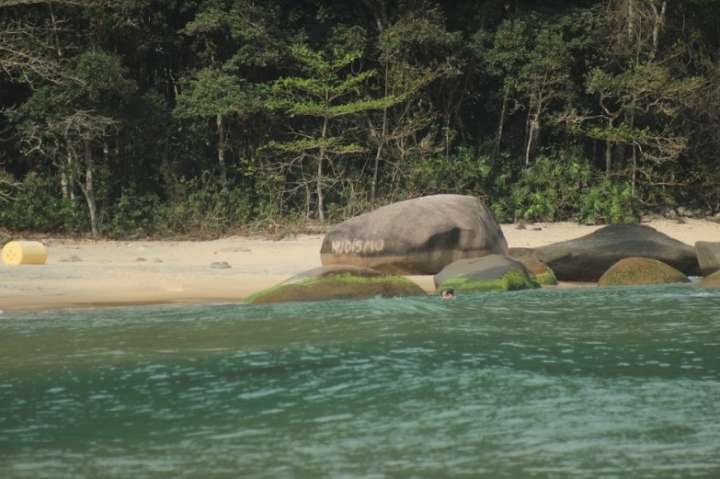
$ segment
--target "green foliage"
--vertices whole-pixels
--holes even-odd
[[[258,87],[238,78],[234,75],[213,69],[206,68],[198,72],[192,80],[188,81],[183,92],[178,98],[174,114],[180,118],[207,117],[213,117],[217,115],[226,115],[230,113],[245,114],[252,113],[260,108]]]
[[[523,170],[517,182],[512,185],[510,196],[510,203],[515,220],[538,221],[547,221],[566,220],[572,217],[592,177],[592,169],[588,161],[582,157],[578,151],[572,150],[566,155],[542,156],[529,168]]]
[[[369,1],[306,2],[235,0],[177,1],[119,0],[115,2],[5,2],[0,11],[0,167],[22,190],[0,179],[0,196],[5,206],[0,227],[83,233],[88,227],[110,235],[194,233],[213,235],[254,222],[270,225],[323,213],[336,221],[388,202],[431,193],[461,193],[482,196],[501,221],[578,220],[591,223],[632,221],[649,209],[685,206],[709,213],[720,211],[716,155],[720,148],[720,74],[716,59],[718,1],[663,2],[633,1],[634,9],[620,8],[620,0],[567,2],[436,1],[389,2]]]
[[[486,156],[476,157],[471,148],[461,148],[456,154],[448,156],[437,156],[419,159],[413,166],[410,182],[414,190],[420,194],[459,193],[485,196],[493,191],[492,184],[495,180],[494,176],[493,159]]]
[[[247,224],[253,215],[253,207],[252,198],[248,190],[240,186],[223,188],[206,176],[190,180],[180,179],[175,183],[166,204],[164,215],[164,225],[167,230],[184,234],[195,233],[212,236],[226,232],[236,225]]]
[[[0,209],[0,225],[11,230],[20,231],[33,231],[64,234],[81,232],[86,227],[88,220],[82,209],[69,200],[63,200],[56,186],[53,178],[30,174],[25,179],[9,201],[3,203]]]
[[[81,54],[73,60],[75,64],[72,73],[78,80],[72,87],[66,90],[72,96],[74,101],[89,107],[96,107],[102,103],[107,103],[115,101],[123,101],[129,96],[135,93],[137,87],[135,82],[127,77],[127,71],[120,58],[110,53],[99,51],[89,51]]]
[[[122,193],[111,212],[111,220],[107,226],[110,235],[119,238],[136,235],[161,233],[166,213],[165,207],[158,195],[152,194],[140,195],[130,190]]]
[[[542,286],[554,286],[558,284],[557,278],[552,270],[549,269],[545,272],[534,276],[535,281]]]
[[[603,180],[598,184],[591,187],[581,199],[578,219],[582,222],[588,224],[609,224],[636,223],[639,219],[636,202],[632,193],[632,187],[628,182],[615,183],[608,180]]]

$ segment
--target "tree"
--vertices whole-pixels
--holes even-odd
[[[225,187],[227,183],[226,153],[228,149],[228,122],[235,118],[245,122],[261,108],[258,72],[269,65],[279,61],[282,49],[282,37],[274,28],[270,19],[275,9],[271,5],[259,6],[248,0],[242,0],[228,5],[212,1],[205,2],[197,14],[181,31],[197,45],[195,51],[203,67],[198,71],[187,76],[182,93],[178,97],[174,114],[180,118],[211,118],[215,125],[218,164],[221,184]]]
[[[228,74],[221,71],[207,68],[200,71],[195,78],[189,81],[187,86],[178,98],[178,102],[174,111],[175,115],[181,118],[211,118],[215,120],[217,135],[217,157],[220,174],[220,182],[225,187],[227,183],[227,169],[225,157],[227,146],[227,138],[226,123],[231,115],[246,117],[260,108],[259,95],[259,89],[234,75]]]
[[[325,203],[326,169],[336,158],[364,153],[366,148],[349,140],[347,134],[335,130],[335,122],[369,111],[382,109],[396,101],[393,97],[371,98],[362,96],[362,87],[376,73],[370,70],[354,74],[349,68],[362,56],[359,51],[324,53],[313,50],[306,46],[297,46],[290,49],[291,56],[298,62],[302,76],[284,77],[272,83],[267,104],[269,109],[286,113],[292,118],[299,117],[314,120],[300,125],[300,130],[292,133],[296,139],[284,142],[273,142],[268,146],[293,157],[291,164],[308,159],[315,160],[314,177],[318,219],[325,222]]]
[[[489,72],[500,77],[502,86],[501,105],[496,138],[496,151],[500,149],[510,100],[516,103],[511,114],[523,108],[526,112],[526,138],[524,152],[525,166],[529,165],[534,152],[540,145],[545,116],[554,103],[566,103],[572,95],[572,84],[570,76],[570,57],[566,40],[555,18],[530,17],[526,19],[505,20],[493,36],[492,46],[484,52],[481,51],[481,57]],[[482,43],[487,34],[481,32],[475,36],[476,49],[482,49]]]
[[[370,200],[375,203],[381,161],[396,160],[391,183],[395,183],[400,169],[408,166],[405,162],[406,157],[414,152],[423,155],[433,151],[430,128],[437,116],[432,106],[430,87],[437,83],[448,80],[458,75],[454,54],[459,44],[459,36],[447,31],[443,14],[437,7],[429,2],[422,1],[414,8],[391,13],[386,1],[368,0],[364,2],[372,12],[378,30],[376,63],[379,71],[379,90],[384,97],[394,99],[383,107],[382,111],[368,115],[371,143],[375,143],[370,190]],[[449,146],[450,111],[446,109],[444,138],[446,150]]]
[[[125,71],[117,58],[110,54],[102,52],[87,52],[72,60],[72,75],[78,81],[58,86],[46,86],[37,90],[29,101],[13,114],[20,125],[20,131],[26,147],[25,154],[49,158],[60,171],[62,185],[66,196],[72,197],[71,191],[76,184],[86,199],[92,234],[97,237],[99,230],[99,220],[96,191],[97,155],[98,150],[105,157],[109,156],[108,137],[117,131],[119,120],[113,117],[127,97],[135,92],[135,83],[125,78]]]
[[[609,19],[612,34],[609,37],[610,56],[606,65],[592,69],[587,76],[586,87],[588,93],[595,96],[600,110],[595,114],[575,114],[571,116],[577,130],[591,138],[605,142],[605,169],[608,176],[612,174],[613,153],[617,144],[630,150],[629,178],[634,196],[639,174],[646,185],[671,185],[672,181],[667,178],[667,162],[678,160],[688,146],[688,138],[676,125],[681,113],[689,107],[691,100],[703,86],[703,79],[690,75],[678,76],[672,69],[669,62],[661,58],[666,53],[671,60],[676,53],[660,51],[660,34],[665,23],[666,3],[652,0],[624,0],[615,4],[614,16]]]

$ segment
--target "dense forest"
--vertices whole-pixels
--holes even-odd
[[[394,201],[435,193],[470,193],[485,198],[500,221],[575,220],[590,223],[630,222],[649,212],[664,214],[679,210],[702,215],[718,214],[720,203],[720,0],[53,0],[0,0],[0,226],[6,229],[115,236],[219,233],[249,227],[337,221]]]

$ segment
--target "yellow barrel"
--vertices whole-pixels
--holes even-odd
[[[4,246],[2,250],[2,258],[4,263],[8,265],[46,264],[48,254],[47,249],[42,243],[34,241],[11,241]]]

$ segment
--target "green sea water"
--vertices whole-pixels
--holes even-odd
[[[720,478],[720,293],[683,285],[645,288],[552,290],[463,296],[453,301],[425,298],[256,306],[237,305],[160,307],[9,314],[0,315],[0,478],[404,478],[486,477],[491,478]]]

